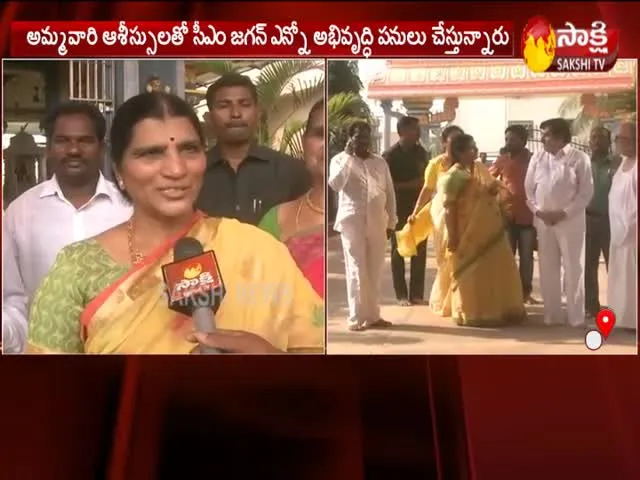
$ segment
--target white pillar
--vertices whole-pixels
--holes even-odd
[[[123,60],[123,95],[122,102],[140,93],[139,62],[138,60]]]

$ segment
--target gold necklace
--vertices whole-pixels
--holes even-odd
[[[303,200],[299,201],[296,211],[295,220],[295,232],[300,232],[300,217],[302,210],[303,205],[306,204],[310,209],[316,213],[320,214],[324,214],[325,211],[324,208],[320,208],[313,204],[312,200],[311,202],[309,191],[304,197]]]
[[[127,224],[128,245],[131,263],[135,266],[142,262],[144,260],[144,256],[134,248],[134,244],[133,239],[134,241],[133,219],[130,219]]]
[[[296,212],[295,219],[295,231],[296,233],[300,231],[300,222],[299,222],[303,204],[305,202],[299,201]]]
[[[305,201],[307,205],[310,209],[316,213],[320,214],[324,214],[325,212],[324,205],[321,207],[316,206],[311,200],[310,191],[306,193],[305,197]]]

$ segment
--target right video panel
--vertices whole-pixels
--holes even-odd
[[[536,74],[529,71],[522,60],[377,60],[328,61],[328,121],[329,137],[327,275],[327,354],[637,354],[637,185],[636,60],[618,60],[611,72]]]

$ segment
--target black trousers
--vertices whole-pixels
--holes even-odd
[[[417,255],[410,258],[410,280],[408,289],[405,274],[405,258],[398,254],[395,235],[391,235],[391,266],[393,283],[394,289],[397,299],[402,300],[406,299],[415,300],[424,300],[424,294],[426,263],[426,241],[421,243],[417,249]]]
[[[601,253],[604,257],[605,263],[608,267],[610,239],[610,228],[608,216],[604,215],[600,216],[587,213],[586,220],[585,259],[585,310],[587,314],[595,315],[600,310],[598,273]]]
[[[536,241],[536,231],[533,226],[521,225],[510,223],[507,227],[511,247],[514,254],[517,252],[519,257],[519,272],[524,296],[526,297],[532,294],[532,284],[534,265],[533,254]]]

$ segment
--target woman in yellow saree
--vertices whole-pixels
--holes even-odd
[[[430,160],[425,171],[425,180],[412,213],[409,217],[407,223],[400,231],[396,232],[397,248],[400,255],[404,257],[411,257],[416,255],[418,245],[423,242],[432,234],[433,228],[430,210],[432,197],[436,190],[438,180],[450,165],[450,153],[451,141],[457,136],[465,133],[459,126],[451,125],[443,129],[441,136],[441,141],[444,146],[445,152]]]
[[[434,312],[445,317],[451,316],[460,325],[478,327],[496,327],[520,322],[526,318],[521,285],[517,268],[506,234],[502,211],[496,197],[501,187],[481,162],[475,159],[475,141],[470,135],[461,135],[453,139],[451,146],[452,165],[440,179],[431,205],[436,259],[438,270],[431,294],[430,305]]]
[[[198,343],[233,353],[324,352],[324,304],[297,268],[286,247],[258,228],[229,219],[207,217],[193,209],[206,166],[205,143],[198,119],[190,106],[177,96],[155,92],[132,97],[116,111],[111,132],[111,156],[119,188],[131,199],[135,211],[129,221],[92,239],[73,244],[63,249],[35,296],[31,307],[28,353],[89,353],[94,354],[127,353],[187,354],[196,352]],[[205,251],[214,250],[227,292],[216,314],[216,332],[208,335],[194,333],[191,318],[168,309],[161,266],[172,262],[174,243],[185,235],[197,239]]]

